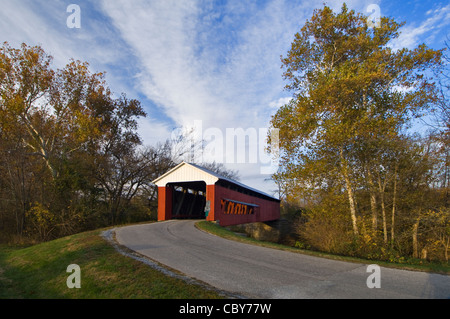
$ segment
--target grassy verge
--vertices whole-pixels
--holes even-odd
[[[269,242],[260,241],[253,238],[242,236],[231,231],[214,223],[206,221],[200,221],[195,225],[200,229],[220,237],[245,243],[271,248],[277,249],[319,257],[351,262],[369,264],[377,264],[381,266],[393,268],[410,270],[431,272],[450,275],[450,266],[439,263],[423,262],[420,264],[402,263],[402,264],[383,261],[370,260],[353,257],[336,255],[321,252],[302,249]]]
[[[78,234],[25,248],[4,246],[0,247],[0,298],[15,298],[58,299],[65,298],[88,299],[148,299],[221,298],[219,294],[214,291],[198,285],[188,283],[180,279],[167,276],[143,263],[124,256],[119,253],[101,237],[101,230]],[[66,282],[68,277],[71,273],[65,272],[69,264],[76,264],[80,266],[81,272],[81,288],[68,289]]]

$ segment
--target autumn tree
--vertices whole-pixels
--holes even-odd
[[[52,58],[40,47],[23,44],[19,49],[12,48],[7,42],[0,49],[0,134],[1,188],[2,210],[15,212],[17,235],[22,234],[27,218],[31,222],[41,214],[55,217],[45,219],[47,223],[53,223],[55,227],[35,223],[45,238],[50,238],[52,229],[69,232],[76,229],[69,224],[79,223],[78,210],[92,215],[95,210],[83,204],[101,202],[100,195],[106,194],[110,209],[123,196],[123,192],[111,190],[111,185],[125,185],[136,178],[124,178],[118,171],[132,168],[129,164],[138,162],[136,153],[141,141],[137,133],[137,118],[146,115],[138,100],[126,98],[125,93],[117,98],[111,92],[102,73],[92,73],[87,62],[71,61],[62,69],[52,69]],[[136,192],[128,191],[124,196],[129,199]],[[108,183],[104,180],[115,180]]]
[[[443,190],[444,194],[447,198],[449,197],[450,183],[450,107],[449,103],[450,95],[450,48],[449,39],[446,40],[446,50],[443,59],[444,62],[441,67],[435,70],[438,84],[438,98],[431,112],[433,116],[425,122],[431,128],[430,135],[430,139],[434,144],[440,156],[440,160],[439,164],[436,168],[436,172],[439,176],[439,187]]]
[[[52,58],[40,47],[30,47],[24,44],[20,49],[13,49],[6,42],[1,49],[1,85],[0,89],[1,97],[1,111],[2,131],[5,135],[10,134],[21,134],[20,141],[22,145],[26,147],[47,166],[53,179],[57,179],[59,172],[59,159],[69,156],[74,152],[82,149],[88,142],[96,139],[110,119],[110,114],[114,108],[114,102],[101,73],[92,74],[88,68],[88,64],[77,61],[70,62],[64,69],[55,71],[51,67]]]
[[[382,17],[380,27],[368,27],[366,16],[350,11],[344,3],[339,13],[335,13],[327,6],[317,10],[296,35],[290,50],[282,60],[284,79],[288,81],[286,88],[293,93],[293,99],[273,116],[271,123],[273,127],[280,129],[280,139],[282,174],[311,191],[323,194],[323,190],[328,188],[345,196],[348,207],[348,216],[353,234],[356,238],[360,233],[358,222],[356,191],[361,188],[362,173],[366,172],[372,194],[383,194],[389,178],[392,182],[395,177],[382,175],[387,159],[385,150],[390,146],[385,142],[398,139],[413,117],[419,117],[436,96],[435,87],[425,72],[440,63],[441,51],[432,50],[423,44],[412,50],[404,49],[393,51],[388,42],[398,37],[402,25],[387,17]],[[373,209],[380,204],[373,201]]]

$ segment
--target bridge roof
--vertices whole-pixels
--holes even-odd
[[[245,190],[256,195],[266,197],[267,199],[279,201],[280,200],[263,192],[226,177],[225,177],[210,170],[193,163],[182,162],[178,165],[159,177],[152,182],[159,187],[165,187],[169,183],[189,182],[198,181],[204,181],[208,185],[215,185],[218,181],[222,185],[232,185],[242,190]]]

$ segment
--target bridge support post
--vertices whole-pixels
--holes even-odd
[[[172,187],[168,186],[163,186],[165,187],[158,187],[158,221],[170,220],[172,217],[172,199],[173,191]]]

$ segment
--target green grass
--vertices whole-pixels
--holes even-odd
[[[271,242],[260,241],[255,239],[239,235],[215,223],[207,221],[201,221],[196,224],[197,228],[218,236],[228,239],[250,244],[276,249],[288,251],[336,260],[368,264],[377,264],[381,266],[393,268],[420,271],[431,272],[443,274],[450,274],[450,266],[445,264],[420,261],[416,263],[392,263],[384,261],[369,260],[360,258],[337,255],[316,251],[302,249],[275,243]]]
[[[188,283],[181,279],[165,275],[143,263],[120,254],[101,236],[101,231],[97,230],[78,234],[48,242],[24,248],[7,246],[0,246],[0,298],[51,299],[71,298],[76,299],[147,299],[222,298],[219,293],[204,286]],[[81,288],[68,289],[66,282],[68,277],[71,273],[65,272],[69,264],[76,264],[80,266],[81,272]]]

